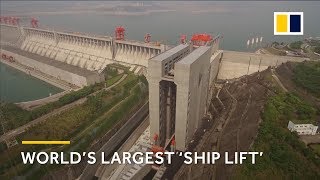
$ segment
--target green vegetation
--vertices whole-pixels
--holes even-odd
[[[30,165],[22,165],[21,162],[20,151],[45,151],[50,149],[50,151],[62,151],[66,152],[73,151],[79,151],[77,152],[88,151],[93,145],[93,144],[114,126],[119,123],[128,118],[140,107],[146,102],[148,89],[147,88],[146,79],[142,76],[136,76],[130,73],[123,82],[107,91],[104,90],[99,92],[94,95],[90,95],[85,103],[75,107],[68,111],[50,118],[36,127],[32,127],[18,137],[18,141],[31,139],[30,140],[56,139],[60,140],[71,139],[71,145],[62,146],[42,145],[32,146],[34,145],[26,146],[18,145],[11,149],[3,149],[0,153],[0,179],[9,179],[16,175],[24,175],[28,170],[28,179],[40,179],[45,174],[53,170],[62,167],[60,166],[56,166],[44,165],[39,168]]]
[[[301,45],[304,43],[301,41],[298,41],[291,43],[289,47],[293,49],[297,49],[296,50],[301,48]]]
[[[24,110],[18,106],[12,103],[7,103],[1,104],[0,108],[0,112],[3,116],[3,120],[6,121],[5,127],[7,131],[16,128],[50,112],[57,108],[59,108],[67,104],[71,103],[92,93],[97,90],[102,88],[102,84],[95,84],[97,85],[88,86],[81,89],[77,91],[73,91],[61,97],[58,101],[49,103],[43,106],[34,109],[30,111]],[[1,131],[0,134],[3,134],[2,129],[1,127]]]
[[[252,179],[253,176],[257,179],[320,179],[320,159],[312,150],[299,140],[296,133],[291,133],[287,128],[288,121],[294,119],[309,120],[313,121],[315,117],[315,110],[295,95],[288,93],[286,94],[279,94],[269,99],[265,107],[262,117],[263,121],[260,126],[259,132],[251,151],[264,152],[263,156],[256,159],[256,164],[250,164],[251,160],[247,161],[241,166],[236,169],[236,173],[234,179]]]
[[[111,86],[112,85],[118,81],[122,78],[123,74],[118,74],[120,75],[117,75],[113,77],[106,80],[107,87]]]
[[[320,144],[313,144],[309,145],[314,151],[317,155],[318,154],[319,157],[320,155]]]
[[[320,53],[320,46],[318,46],[314,48],[314,52],[318,53],[319,55]]]
[[[58,101],[49,103],[43,106],[34,109],[30,111],[24,110],[18,106],[12,103],[6,103],[0,104],[0,114],[2,114],[4,122],[6,121],[5,127],[7,131],[14,129],[27,123],[48,113],[67,104],[71,103],[77,100],[87,96],[92,93],[103,88],[104,83],[98,83],[98,84],[87,86],[77,91],[73,91],[61,97]],[[107,86],[110,86],[119,80],[120,80],[123,74],[128,68],[119,64],[112,64],[107,66],[106,70]],[[2,130],[4,129],[0,128],[0,135],[3,134]],[[122,70],[124,72],[120,73],[118,72],[118,69]]]
[[[294,70],[294,74],[293,79],[297,86],[304,88],[309,92],[313,94],[317,97],[319,98],[320,96],[320,62],[307,62],[303,63],[300,63],[296,66]]]
[[[308,44],[311,46],[320,46],[320,40],[317,40],[313,39],[311,40],[310,40]]]

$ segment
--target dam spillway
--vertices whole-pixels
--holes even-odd
[[[165,45],[161,44],[155,44],[129,40],[116,40],[112,37],[108,36],[98,36],[86,35],[78,33],[62,32],[58,32],[50,30],[9,25],[5,24],[1,24],[1,43],[17,47],[22,50],[75,66],[92,71],[100,71],[104,69],[107,64],[115,63],[115,62],[126,65],[134,65],[146,67],[150,58],[166,50]]]
[[[8,45],[39,56],[71,65],[80,69],[74,72],[83,71],[92,71],[94,73],[90,76],[84,77],[80,74],[75,75],[69,75],[65,80],[69,83],[74,84],[80,87],[102,81],[102,72],[107,65],[113,63],[119,63],[130,67],[129,71],[134,71],[134,73],[145,73],[148,66],[148,60],[169,49],[167,45],[157,43],[128,40],[122,40],[109,36],[98,36],[72,32],[65,32],[35,28],[5,24],[1,24],[1,30],[0,34],[1,40],[1,45]],[[306,60],[306,58],[260,54],[245,52],[227,51],[219,50],[219,45],[212,51],[216,52],[212,56],[212,68],[218,69],[216,74],[210,79],[231,79],[236,78],[266,69],[270,66],[276,66],[288,61],[295,61],[300,62]],[[63,79],[65,78],[54,74],[54,71],[51,70],[44,73],[51,72],[50,76]],[[78,79],[82,79],[82,83],[76,83]],[[21,59],[19,63],[25,63]]]

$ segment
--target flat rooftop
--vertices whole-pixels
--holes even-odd
[[[210,46],[200,46],[185,57],[179,61],[175,63],[178,64],[191,64],[211,48]]]
[[[84,68],[82,68],[75,66],[62,62],[46,57],[36,54],[25,51],[15,47],[4,45],[2,45],[1,48],[2,49],[6,50],[19,55],[24,56],[39,62],[47,64],[66,71],[79,75],[85,77],[87,77],[94,74],[96,74],[98,73],[94,71],[90,71]]]
[[[189,46],[188,44],[181,44],[179,45],[174,47],[150,59],[150,60],[155,61],[162,61],[170,57],[183,49]]]

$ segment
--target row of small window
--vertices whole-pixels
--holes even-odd
[[[165,74],[166,74],[172,69],[174,69],[174,63],[175,63],[180,60],[184,57],[185,57],[185,55],[190,51],[185,51],[185,52],[175,57],[171,60],[165,63]]]
[[[303,127],[307,128],[309,126],[307,125],[295,125],[296,128],[303,128]]]

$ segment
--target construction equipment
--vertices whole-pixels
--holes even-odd
[[[116,27],[115,32],[115,36],[116,40],[124,40],[125,34],[125,28],[121,26],[117,26],[119,27]]]
[[[32,18],[31,21],[31,27],[34,28],[38,28],[38,20],[36,18]]]
[[[144,38],[145,43],[149,43],[151,38],[151,35],[148,33],[147,33]]]
[[[191,39],[191,43],[192,42],[194,46],[203,46],[205,45],[213,39],[211,35],[204,33],[202,34],[194,34]]]
[[[165,151],[165,149],[164,148],[156,145],[153,145],[151,148],[151,150],[154,154],[158,152],[162,152],[163,155]]]
[[[186,42],[187,36],[184,34],[183,33],[180,37],[180,42],[181,44],[185,44]]]

